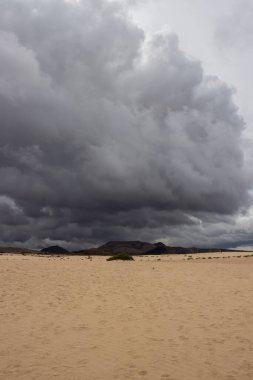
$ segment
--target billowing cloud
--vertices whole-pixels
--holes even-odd
[[[189,58],[180,49],[177,36],[163,32],[149,37],[131,21],[119,3],[103,0],[85,0],[77,2],[58,0],[3,0],[1,4],[0,23],[0,111],[1,116],[0,139],[0,207],[8,208],[7,220],[4,211],[0,216],[0,238],[3,243],[15,242],[39,246],[47,242],[72,242],[73,246],[92,244],[115,238],[175,241],[175,229],[180,230],[176,235],[178,243],[190,244],[195,236],[193,229],[199,232],[201,223],[221,223],[247,205],[249,184],[245,174],[241,137],[244,123],[233,100],[233,90],[217,78],[205,75],[199,61]],[[183,232],[189,230],[189,235],[186,239]]]

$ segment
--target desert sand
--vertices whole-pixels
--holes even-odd
[[[45,257],[1,255],[0,263],[0,380],[49,380],[53,379],[70,380],[156,379],[179,380],[233,380],[253,380],[253,257],[244,258],[232,257],[224,259],[201,259],[202,255],[194,256],[193,260],[183,256],[169,256],[136,258],[134,262],[107,262],[105,257],[86,258],[82,257]],[[220,257],[218,253],[204,257]]]

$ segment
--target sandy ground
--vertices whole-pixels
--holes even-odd
[[[216,379],[237,380],[253,380],[253,257],[241,258],[187,260],[186,256],[137,258],[134,262],[108,262],[102,257],[91,259],[78,257],[62,258],[2,255],[0,259],[0,380],[49,380],[53,379],[70,380],[156,379],[179,380],[211,380]],[[214,254],[205,256],[218,257]]]

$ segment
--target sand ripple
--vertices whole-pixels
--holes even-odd
[[[55,258],[19,256],[0,256],[0,380],[47,380],[53,379],[70,380],[155,379],[168,380],[253,380],[253,276],[253,258],[226,260],[173,261],[154,258],[138,259],[134,262],[106,262],[104,258]]]

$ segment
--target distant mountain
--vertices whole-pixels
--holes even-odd
[[[0,249],[0,253],[12,253],[23,254],[27,254],[38,253],[38,251],[33,250],[25,248],[13,247],[5,246],[1,246]]]
[[[111,241],[99,247],[75,252],[76,254],[91,255],[112,255],[121,253],[125,253],[133,255],[149,255],[172,254],[183,254],[197,252],[207,252],[212,250],[208,250],[193,248],[175,247],[167,246],[161,242],[155,243],[151,243],[139,241]]]
[[[113,254],[123,253],[134,254],[142,254],[147,252],[154,248],[154,244],[138,241],[111,241],[107,243],[98,248],[100,249],[98,250],[109,251]]]
[[[215,248],[205,249],[193,247],[188,248],[182,247],[178,247],[168,246],[161,242],[153,243],[144,242],[140,241],[111,241],[95,249],[88,250],[90,255],[94,254],[99,255],[112,255],[121,253],[125,253],[133,255],[149,255],[172,254],[181,254],[198,253],[219,252],[222,250]],[[229,251],[224,249],[223,249],[223,251]]]
[[[156,255],[159,254],[168,253],[168,247],[164,244],[160,242],[154,244],[152,244],[152,248],[148,250],[148,254],[152,254]]]
[[[51,247],[42,248],[40,252],[46,253],[59,254],[65,254],[69,253],[69,251],[59,246],[49,246]]]
[[[62,247],[58,246],[52,246],[44,248],[40,251],[36,251],[24,248],[4,247],[0,247],[0,253],[34,254],[40,254],[40,253],[53,255],[60,254],[64,254],[86,256],[112,256],[116,254],[125,253],[131,255],[150,255],[173,254],[205,253],[212,252],[220,252],[221,249],[213,248],[201,248],[191,247],[189,248],[168,246],[160,242],[154,243],[145,242],[139,241],[111,241],[97,248],[93,248],[70,252]],[[235,250],[223,249],[222,250],[224,252],[234,251]]]
[[[178,253],[176,254],[182,253],[191,252],[191,248],[175,247],[166,246],[166,245],[160,242],[156,243],[150,243],[138,241],[111,241],[98,248],[97,250],[108,251],[112,254],[124,253],[140,255],[149,255],[153,254],[154,255],[161,254]]]

